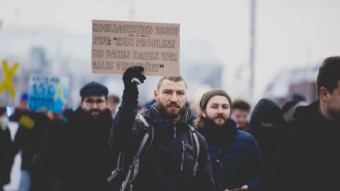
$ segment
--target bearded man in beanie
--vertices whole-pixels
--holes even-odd
[[[111,190],[106,180],[106,179],[110,174],[114,167],[114,157],[107,143],[109,132],[112,125],[112,119],[110,111],[107,108],[107,104],[108,88],[101,84],[96,82],[90,82],[81,88],[80,92],[81,100],[80,107],[74,111],[66,123],[62,126],[64,133],[61,139],[63,144],[61,163],[62,172],[60,190],[65,191],[73,191],[77,190],[86,191],[91,191],[95,190],[106,191]]]
[[[216,191],[227,191],[235,189],[247,190],[251,191],[259,189],[261,181],[261,175],[263,168],[263,159],[256,141],[249,133],[241,130],[238,130],[235,122],[231,118],[231,107],[232,101],[229,95],[224,90],[218,89],[207,91],[202,97],[200,103],[201,112],[197,123],[198,131],[205,137],[208,144],[208,150],[213,170]]]

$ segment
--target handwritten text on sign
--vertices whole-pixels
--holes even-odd
[[[172,75],[179,76],[179,50],[180,28],[179,24],[152,23],[142,22],[114,21],[93,20],[92,25],[92,71],[95,73],[109,73],[122,74],[128,67],[136,65],[144,67],[146,75],[163,76]]]

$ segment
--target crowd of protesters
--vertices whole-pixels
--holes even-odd
[[[338,177],[334,175],[340,171],[339,139],[340,131],[340,56],[327,57],[320,66],[316,81],[318,99],[309,104],[301,95],[296,95],[290,100],[280,105],[273,100],[266,98],[259,99],[253,107],[247,100],[232,98],[227,90],[210,88],[205,91],[195,103],[188,102],[186,81],[180,76],[169,76],[160,78],[153,94],[153,99],[142,107],[138,99],[140,86],[147,78],[143,73],[143,67],[136,66],[128,68],[124,73],[122,79],[124,86],[122,97],[110,95],[107,87],[101,83],[90,81],[80,88],[79,93],[81,100],[78,108],[60,113],[49,111],[33,111],[27,106],[28,94],[22,94],[19,105],[9,117],[6,113],[6,103],[0,103],[0,191],[5,190],[5,186],[11,182],[10,177],[15,156],[20,152],[21,160],[20,180],[17,191],[100,191],[131,190],[187,191],[191,190],[208,191],[261,191],[336,190]],[[9,121],[17,124],[17,130],[10,132]],[[113,177],[123,169],[124,173],[112,181],[108,181],[109,176]],[[147,146],[141,149],[141,142]],[[121,161],[123,166],[118,168]]]

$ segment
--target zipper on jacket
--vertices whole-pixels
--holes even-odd
[[[184,162],[185,148],[185,144],[183,140],[182,141],[182,148],[183,146],[182,154],[181,167],[180,168],[182,172],[183,170]]]
[[[221,172],[223,168],[222,160],[223,158],[223,154],[221,148],[221,147],[218,147],[218,153],[219,151],[218,159],[217,159]]]
[[[173,130],[174,134],[174,138],[176,138],[176,134],[177,130],[176,125],[174,125],[174,132]]]

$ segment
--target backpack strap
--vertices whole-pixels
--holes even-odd
[[[118,157],[117,164],[117,165],[114,171],[112,171],[110,176],[107,179],[108,182],[111,182],[119,173],[124,171],[124,153],[122,152],[120,152]]]
[[[130,191],[134,190],[133,189],[133,185],[134,181],[137,176],[138,173],[140,160],[142,152],[150,136],[152,136],[147,148],[146,149],[143,153],[145,154],[147,152],[151,145],[153,141],[154,133],[152,125],[150,125],[142,115],[140,115],[140,119],[143,123],[145,127],[146,132],[145,133],[141,143],[134,157],[133,158],[132,163],[130,164],[128,173],[126,177],[121,186],[120,190],[123,191],[124,191],[127,186],[128,186]]]
[[[144,136],[132,161],[130,166],[129,167],[129,171],[127,176],[122,184],[122,186],[121,190],[124,190],[128,183],[129,183],[131,188],[133,180],[136,178],[138,172],[139,166],[139,159],[141,158],[141,154],[143,153],[145,154],[150,147],[153,140],[154,134],[153,128],[146,120],[141,114],[139,118],[142,122],[145,128],[145,132]],[[119,173],[124,171],[124,152],[120,152],[118,158],[116,168],[107,179],[108,182],[112,181]],[[149,142],[148,146],[144,151],[144,148],[147,142],[150,137],[152,138]]]
[[[189,125],[191,131],[195,142],[196,150],[196,159],[193,171],[193,175],[196,176],[198,167],[198,160],[200,152],[200,146],[197,134],[196,135],[196,130],[193,126]]]
[[[143,154],[147,154],[146,153],[149,149],[153,141],[154,137],[154,131],[153,126],[148,123],[142,114],[140,114],[139,119],[143,122],[145,130],[146,130],[146,133],[145,134],[149,134],[150,140],[148,146],[145,150],[146,151],[143,151],[144,147],[143,149],[144,146],[140,148],[141,150],[139,151],[139,148],[136,155],[138,154],[138,156]],[[145,144],[147,140],[143,143],[143,141],[145,137],[145,135],[144,136],[144,137],[141,144],[143,144]],[[142,156],[138,157],[141,158],[141,157]]]

